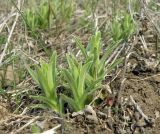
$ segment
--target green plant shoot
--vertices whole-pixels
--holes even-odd
[[[41,95],[33,96],[32,97],[38,100],[43,102],[49,107],[53,110],[59,113],[63,112],[62,111],[61,101],[58,96],[56,91],[57,85],[57,71],[56,64],[57,56],[55,51],[50,59],[49,63],[41,62],[40,66],[37,66],[35,71],[31,70],[33,69],[28,68],[28,70],[33,79],[39,86],[42,90],[43,90],[44,94],[42,97]]]

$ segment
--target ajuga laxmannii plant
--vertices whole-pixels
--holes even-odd
[[[114,44],[108,46],[104,54],[102,56],[102,51],[101,36],[100,32],[96,32],[96,34],[92,36],[86,49],[78,38],[75,38],[77,44],[84,58],[82,61],[78,61],[75,56],[71,55],[67,55],[68,69],[64,69],[63,71],[63,75],[66,83],[65,87],[70,90],[71,94],[71,96],[67,96],[63,94],[61,94],[62,99],[68,103],[75,111],[78,111],[82,109],[88,104],[92,101],[93,94],[96,90],[100,88],[102,84],[102,82],[105,78],[105,76],[119,64],[122,60],[120,59],[115,60],[111,63],[107,63],[106,61],[113,52],[113,51],[118,45],[118,43]]]
[[[78,111],[84,108],[87,103],[87,99],[92,92],[89,91],[91,91],[91,87],[87,87],[86,84],[86,77],[88,76],[87,73],[91,65],[91,62],[88,62],[84,64],[81,63],[83,62],[78,62],[76,58],[72,55],[67,55],[68,68],[63,70],[63,74],[62,74],[64,77],[65,84],[64,84],[66,88],[70,91],[71,95],[72,96],[66,96],[65,94],[61,94],[62,99],[68,103],[74,111]]]
[[[111,32],[112,34],[111,33],[114,42],[116,42],[120,40],[125,41],[127,40],[130,35],[134,33],[135,29],[135,25],[134,23],[131,15],[125,12],[121,18],[120,20],[120,18],[118,19],[116,15],[112,22],[112,27]]]
[[[41,101],[54,111],[60,113],[62,112],[62,106],[61,99],[58,97],[56,89],[57,87],[57,69],[56,65],[57,55],[55,51],[50,59],[49,63],[43,62],[40,63],[40,66],[38,66],[37,65],[36,70],[31,70],[33,69],[28,68],[28,70],[33,79],[38,85],[42,90],[43,91],[43,95],[31,96],[34,98],[40,101]]]
[[[80,40],[81,39],[75,38],[76,42],[76,43],[82,54],[84,58],[84,63],[87,63],[89,61],[91,62],[91,66],[88,71],[89,76],[88,76],[87,80],[88,82],[88,86],[92,87],[93,89],[101,86],[102,80],[104,80],[106,75],[118,65],[122,60],[120,59],[118,59],[110,63],[106,63],[106,62],[109,57],[113,52],[115,48],[119,45],[119,42],[112,44],[108,45],[108,46],[103,54],[102,50],[101,35],[101,33],[100,32],[96,32],[95,35],[92,36],[86,48],[84,46]]]

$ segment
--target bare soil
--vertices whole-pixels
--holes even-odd
[[[144,113],[144,114],[153,119],[155,119],[154,125],[152,126],[145,126],[144,128],[144,132],[137,131],[135,132],[127,131],[129,132],[124,131],[124,133],[136,133],[155,134],[159,134],[160,132],[160,120],[159,116],[160,106],[160,99],[159,92],[160,78],[158,73],[154,74],[150,74],[149,76],[146,76],[146,74],[140,75],[142,76],[137,76],[132,73],[128,73],[130,74],[127,74],[127,78],[124,84],[124,90],[122,93],[122,98],[125,99],[129,98],[131,94],[132,96],[136,102],[140,107]],[[79,133],[95,133],[99,134],[99,133],[103,134],[103,133],[107,134],[118,133],[123,133],[121,132],[117,132],[114,127],[118,127],[121,123],[122,119],[119,118],[115,116],[114,115],[112,119],[108,118],[102,121],[101,122],[101,118],[99,118],[99,123],[97,124],[90,124],[82,122],[82,124],[81,125],[75,124],[70,128],[72,128],[70,132],[68,132],[74,134]],[[120,87],[119,86],[119,83],[118,85],[120,79],[119,79],[112,85],[116,88]],[[104,109],[101,109],[101,111],[104,111]],[[81,120],[85,121],[82,119],[81,119]],[[112,127],[112,131],[111,129]]]

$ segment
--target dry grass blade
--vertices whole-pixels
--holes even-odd
[[[35,117],[30,120],[29,121],[29,122],[14,132],[10,133],[13,134],[17,134],[21,132],[27,127],[40,118],[41,117],[37,116]]]
[[[2,66],[2,64],[1,64],[6,52],[10,41],[15,27],[18,20],[19,15],[18,11],[17,11],[15,19],[10,32],[8,36],[8,38],[2,53],[0,56],[0,66]],[[19,9],[20,9],[21,1],[22,0],[18,0],[18,4],[17,4]]]

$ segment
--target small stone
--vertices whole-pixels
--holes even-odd
[[[137,122],[141,117],[142,116],[138,113],[140,112],[135,112],[134,115]]]
[[[98,119],[96,113],[90,105],[87,105],[85,109],[84,110],[85,116],[87,120],[91,123],[96,123],[97,124],[98,123]]]
[[[155,113],[156,119],[160,117],[160,112],[156,110]]]

